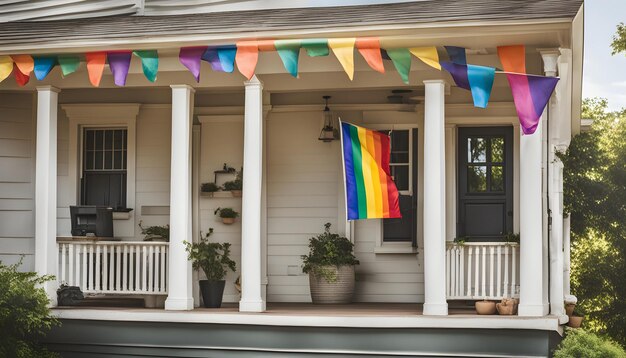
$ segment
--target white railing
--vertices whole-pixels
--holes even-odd
[[[167,270],[168,242],[136,242],[102,241],[89,242],[85,241],[58,241],[59,257],[59,268],[57,277],[59,284],[63,283],[73,286],[79,286],[84,293],[125,294],[160,295],[167,295]]]
[[[446,251],[446,289],[447,299],[468,300],[488,299],[497,300],[507,297],[519,297],[519,244],[515,243],[493,242],[472,242],[462,244],[448,243]]]

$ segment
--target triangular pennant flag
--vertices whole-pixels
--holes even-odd
[[[34,73],[37,80],[42,80],[46,77],[56,64],[56,57],[34,57]]]
[[[201,65],[201,58],[207,48],[206,46],[202,47],[184,47],[180,49],[179,55],[179,59],[180,63],[184,65],[193,75],[197,82],[199,82]]]
[[[328,39],[328,43],[333,52],[339,61],[350,80],[353,80],[354,74],[354,48],[356,40],[355,38],[343,38],[341,39]]]
[[[442,61],[441,65],[444,69],[450,73],[454,81],[458,87],[470,90],[469,80],[467,74],[467,65],[461,65],[446,61]]]
[[[57,57],[57,61],[59,62],[63,76],[66,76],[76,71],[80,64],[80,59],[78,56],[70,55],[62,55]]]
[[[258,60],[258,55],[259,49],[257,41],[245,41],[237,43],[236,63],[239,70],[249,81],[254,74],[255,70]]]
[[[261,51],[275,51],[276,49],[275,45],[274,40],[257,40],[259,41],[255,41],[257,45],[258,50]]]
[[[547,77],[521,74],[507,73],[507,78],[509,82],[513,96],[521,127],[524,134],[533,134],[537,127],[541,116],[559,80],[557,77]]]
[[[157,78],[158,69],[159,63],[159,59],[157,50],[142,50],[138,51],[133,51],[134,55],[140,58],[142,62],[142,69],[145,77],[151,82],[155,82]]]
[[[302,46],[306,51],[308,56],[312,57],[327,56],[329,55],[328,40],[326,39],[303,39],[301,42]]]
[[[394,48],[392,49],[386,49],[388,54],[392,61],[396,69],[400,75],[404,83],[409,84],[409,76],[411,65],[411,55],[408,49],[404,48]]]
[[[388,54],[386,50],[381,48],[381,56],[383,59],[384,60],[391,60],[391,59]]]
[[[453,46],[444,46],[447,52],[451,62],[460,65],[465,65],[467,64],[465,48]]]
[[[410,48],[409,51],[415,56],[423,62],[428,65],[436,69],[441,70],[441,66],[439,62],[439,56],[436,47],[422,47]]]
[[[110,69],[113,75],[114,79],[114,83],[118,86],[125,86],[126,80],[128,74],[131,61],[132,53],[131,51],[113,51],[107,53],[107,57]]]
[[[31,55],[11,55],[12,58],[17,67],[23,75],[27,75],[27,76],[33,71],[34,67],[34,61]]]
[[[17,65],[17,63],[14,63],[13,71],[16,83],[21,87],[25,86],[29,81],[30,77],[28,74],[26,74],[22,73]]]
[[[4,81],[5,79],[9,77],[13,70],[13,61],[11,57],[10,56],[6,56],[2,55],[4,56],[0,56],[0,82]]]
[[[366,61],[371,68],[381,73],[385,72],[380,46],[380,40],[376,37],[368,37],[364,38],[357,38],[355,43],[357,48],[359,52]]]
[[[522,45],[514,45],[512,46],[499,46],[497,49],[499,58],[505,72],[509,72],[525,74],[526,73],[525,58],[525,47]]]
[[[473,65],[468,65],[467,68],[468,78],[473,99],[474,105],[475,107],[486,108],[489,100],[495,76],[495,68]]]
[[[206,50],[203,54],[201,58],[203,60],[209,63],[210,64],[213,71],[224,72],[221,63],[218,53],[218,49],[209,47]]]
[[[283,63],[285,68],[292,76],[297,77],[298,75],[298,65],[299,55],[301,44],[300,40],[277,40],[273,43]]]
[[[87,69],[90,81],[93,86],[98,87],[100,83],[103,73],[105,65],[106,57],[106,52],[91,52],[91,53],[85,53]]]
[[[224,72],[231,73],[234,71],[234,65],[237,51],[237,47],[233,45],[229,45],[227,46],[222,46],[217,48],[219,60],[220,60],[221,67]]]

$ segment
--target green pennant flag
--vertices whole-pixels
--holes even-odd
[[[298,75],[298,64],[301,42],[297,40],[276,40],[274,43],[276,49],[283,63],[285,68],[292,76],[297,77]]]
[[[311,57],[327,56],[329,55],[328,40],[326,39],[303,39],[301,42],[302,47],[306,50],[307,54]]]
[[[409,84],[409,76],[411,65],[411,56],[410,51],[406,48],[395,48],[393,49],[386,49],[386,50],[394,65],[396,69],[400,75],[404,83]]]
[[[156,81],[159,63],[158,52],[155,50],[140,50],[138,51],[133,51],[134,55],[140,58],[142,62],[142,66],[143,72],[145,76],[151,83]]]
[[[62,55],[57,57],[59,63],[62,71],[63,76],[66,76],[76,71],[80,64],[80,58],[75,55]]]

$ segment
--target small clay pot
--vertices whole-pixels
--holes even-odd
[[[234,223],[235,222],[235,218],[222,218],[222,222],[223,224],[230,225]]]
[[[567,325],[568,326],[572,328],[580,328],[584,319],[584,317],[576,316],[570,316]]]
[[[576,304],[573,304],[569,303],[571,304],[566,304],[565,307],[566,315],[571,317],[575,308]]]
[[[242,197],[242,190],[231,190],[231,195],[234,197]]]
[[[491,301],[476,301],[475,306],[476,312],[480,315],[492,315],[496,313],[496,303]]]

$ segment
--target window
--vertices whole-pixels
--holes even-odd
[[[81,197],[81,205],[88,205],[107,206],[116,209],[126,208],[127,162],[127,140],[128,132],[126,128],[85,128],[83,132],[82,170]]]

